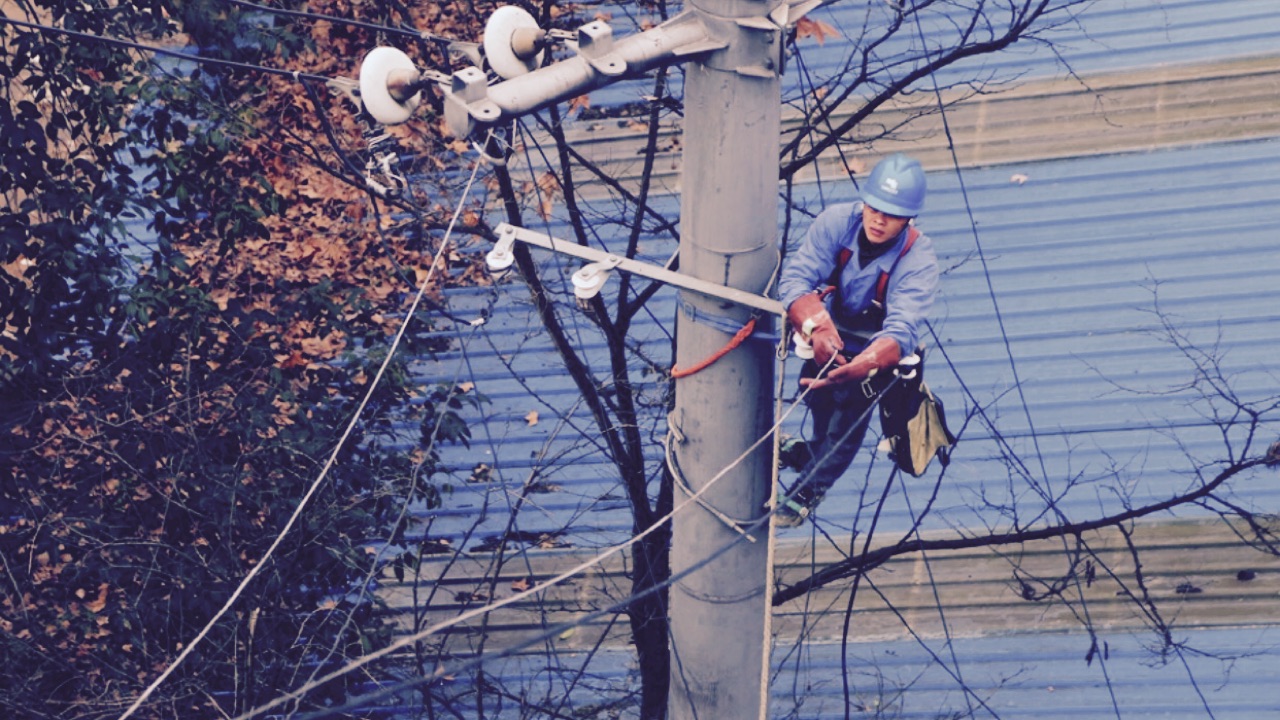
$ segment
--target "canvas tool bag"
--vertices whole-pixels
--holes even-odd
[[[943,403],[930,390],[923,377],[924,365],[921,360],[909,370],[907,365],[900,365],[895,371],[899,378],[880,396],[879,407],[882,433],[891,457],[899,468],[915,477],[923,475],[932,459],[936,456],[944,468],[949,462],[950,451],[957,440],[947,427]]]

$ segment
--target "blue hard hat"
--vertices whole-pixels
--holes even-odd
[[[901,153],[897,153],[880,161],[872,171],[862,190],[863,201],[872,208],[886,214],[902,217],[917,217],[923,208],[926,194],[925,174],[919,162]]]

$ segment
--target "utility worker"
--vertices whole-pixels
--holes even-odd
[[[934,302],[939,282],[938,262],[930,239],[912,226],[912,220],[923,210],[926,192],[925,174],[919,162],[900,153],[878,162],[862,189],[862,202],[835,205],[824,210],[812,223],[800,248],[785,261],[779,284],[779,298],[786,308],[790,325],[812,347],[813,356],[802,367],[800,384],[810,390],[806,397],[813,423],[808,456],[790,496],[779,496],[775,524],[786,527],[799,525],[851,463],[863,441],[875,400],[892,379],[891,369],[920,346],[925,321]]]

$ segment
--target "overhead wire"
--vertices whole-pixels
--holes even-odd
[[[776,353],[774,404],[774,418],[780,418],[787,393],[787,359],[789,355],[788,319],[784,317],[781,322]],[[765,617],[765,641],[767,647],[772,647],[773,629],[773,590],[777,574],[775,569],[777,558],[776,525],[771,525],[766,554],[767,583],[766,594],[766,607],[770,608]],[[774,279],[770,283],[771,288],[776,281],[787,258],[792,219],[794,177],[788,176],[782,196],[782,202],[787,210],[784,214],[784,223],[776,243],[777,256]],[[781,480],[781,464],[783,437],[780,423],[773,437],[769,487],[771,501],[775,503],[779,494],[784,492]],[[773,687],[778,672],[789,662],[789,650],[774,667],[770,653],[771,662],[763,663],[761,686],[766,690]],[[807,624],[812,596],[806,593],[801,615],[803,623]],[[792,678],[792,697],[798,697],[800,673],[794,672]],[[821,203],[824,181],[820,169],[815,175]],[[801,662],[801,644],[795,644],[792,649],[795,653],[797,665]],[[809,559],[811,575],[815,568],[816,553],[810,553]],[[817,528],[817,523],[811,523],[811,527]],[[802,625],[801,636],[806,632]],[[806,422],[802,416],[801,426]]]
[[[452,219],[448,230],[422,284],[393,341],[387,355],[327,462],[280,532],[258,562],[242,580],[223,606],[213,616],[191,642],[186,644],[178,656],[133,702],[119,718],[127,720],[177,668],[204,639],[219,620],[225,615],[279,547],[285,537],[296,523],[336,461],[337,455],[352,433],[393,357],[418,306],[424,301],[425,291],[433,277],[462,208],[461,204]],[[0,15],[0,22],[21,28],[164,56],[205,65],[257,72],[288,78],[302,83],[318,109],[320,105],[312,87],[306,81],[329,82],[331,78],[298,71],[203,56],[116,38],[19,20]],[[334,142],[334,148],[349,171],[356,172]],[[464,202],[471,183],[463,194]]]
[[[238,715],[231,720],[248,720],[302,696],[319,686],[364,667],[375,661],[393,654],[401,649],[459,624],[541,593],[583,573],[641,541],[693,505],[773,435],[779,423],[775,423],[741,453],[711,477],[701,489],[677,504],[667,513],[629,539],[604,549],[595,556],[530,587],[503,598],[466,611],[457,616],[400,638],[386,646],[353,660],[306,685]],[[558,633],[569,627],[575,627],[626,606],[639,597],[659,591],[696,571],[743,540],[742,536],[738,535],[700,561],[666,579],[659,585],[633,595],[604,609],[598,610],[552,629],[551,633]],[[435,678],[401,682],[398,687],[404,689],[431,681]],[[770,511],[756,518],[754,528],[769,522],[772,515]],[[517,649],[543,640],[542,634],[516,645]],[[437,675],[442,676],[455,668],[441,669]],[[386,692],[380,691],[379,697],[386,697]]]
[[[290,18],[329,22],[379,32],[447,44],[454,43],[452,39],[429,32],[375,23],[311,12],[291,10],[240,0],[224,0],[229,4],[250,10]]]
[[[894,605],[883,590],[872,579],[867,578],[868,584],[884,603],[887,609],[892,613],[918,646],[922,648],[931,659],[959,685],[968,705],[967,713],[959,717],[976,717],[976,712],[971,701],[975,701],[994,718],[999,719],[1000,715],[987,701],[978,695],[976,691],[931,648],[924,637],[917,632],[907,617],[903,615],[901,609]]]
[[[378,549],[362,581],[357,584],[358,592],[356,598],[351,601],[351,605],[358,605],[366,600],[376,574],[383,568],[382,561],[384,555],[391,547],[390,543],[383,543]],[[354,612],[348,612],[340,629],[334,636],[334,640],[323,660],[314,663],[309,680],[313,678],[336,652],[353,620]],[[426,443],[425,452],[430,453],[438,440],[443,424],[442,420],[449,407],[448,403],[441,403],[435,417],[431,433]],[[398,517],[392,522],[391,527],[396,528],[406,519],[409,513],[410,504],[407,500],[400,509]],[[462,338],[459,331],[459,339],[464,347],[474,338],[475,329],[473,325],[471,338]],[[455,387],[462,370],[461,362],[455,373],[453,384]],[[411,486],[406,494],[406,498],[412,500],[415,488]],[[417,485],[418,472],[413,472],[413,485]]]
[[[454,226],[461,215],[470,186],[474,181],[480,165],[476,164],[469,183],[451,219],[449,228],[392,341],[388,347],[386,355],[353,413],[351,418],[317,477],[312,483],[272,543],[237,586],[220,609],[216,611],[199,633],[185,645],[180,653],[159,676],[153,680],[118,719],[127,720],[182,663],[205,638],[217,623],[234,605],[249,584],[267,564],[270,559],[301,516],[337,461],[339,454],[359,424],[364,411],[380,384],[398,350],[412,320],[443,259]]]
[[[986,280],[996,319],[1014,378],[1014,382],[1031,434],[1032,441],[1046,488],[1040,494],[1059,519],[1065,521],[1066,517],[1048,490],[1049,482],[1047,467],[1039,443],[1031,413],[1017,369],[1017,365],[995,292],[994,285],[978,231],[967,189],[960,166],[954,140],[941,91],[935,72],[931,69],[929,75],[943,128],[948,141],[948,147],[967,214],[969,218],[971,231]],[[1093,637],[1094,629],[1090,616],[1089,605],[1078,577],[1073,578],[1087,631]],[[920,9],[913,6],[910,11],[926,60],[931,57],[920,14]],[[1105,660],[1100,658],[1100,668],[1107,687],[1113,709],[1118,719],[1121,715],[1119,705]],[[1066,537],[1061,537],[1064,549],[1068,549]]]
[[[287,70],[242,62],[202,56],[161,47],[53,26],[19,20],[0,14],[0,23],[11,25],[43,33],[54,34],[86,41],[99,43],[183,60],[205,65],[257,72],[299,80],[307,80],[321,82],[328,82],[333,78],[292,70]]]
[[[508,537],[517,524],[517,518],[523,509],[531,487],[541,471],[537,465],[531,469],[514,504],[510,492],[503,487],[501,494],[506,503],[509,518],[507,526],[503,531],[502,538]],[[547,449],[557,438],[561,427],[567,426],[577,430],[572,421],[572,412],[562,414],[557,413],[559,424],[544,443],[536,460],[540,466],[544,462]],[[498,482],[504,484],[498,448],[488,423],[482,423],[485,441],[489,445]],[[528,577],[535,577],[535,571],[526,544],[518,543],[518,551]],[[546,649],[548,667],[559,667],[560,658],[556,652],[550,636],[548,635]],[[547,629],[550,612],[545,606],[544,599],[540,595],[538,599],[540,611],[539,621],[544,630]],[[470,355],[464,347],[463,356],[473,384],[479,382]],[[501,559],[497,559],[491,575],[496,579],[501,572]],[[490,296],[493,303],[499,295],[497,286],[493,286]],[[500,556],[505,548],[505,542],[500,545],[496,558]],[[577,673],[580,677],[586,670],[585,664]],[[492,339],[486,329],[485,334],[492,347]],[[603,643],[606,638],[603,634],[597,643]],[[567,699],[568,688],[561,699]],[[483,644],[476,652],[483,653]],[[486,634],[482,632],[481,637],[483,643]],[[610,619],[611,624],[616,620]]]
[[[965,696],[969,717],[973,716],[974,710],[971,698],[975,698],[986,708],[986,703],[980,699],[964,679],[962,666],[959,660],[948,619],[928,552],[922,549],[919,553],[926,572],[934,603],[944,635],[946,648],[949,654],[952,668],[947,670],[961,687]],[[919,537],[920,529],[920,522],[915,513],[910,500],[910,494],[903,483],[902,495],[908,512],[912,519],[913,525],[912,533]],[[939,485],[947,469],[943,468],[940,472]],[[993,716],[998,716],[992,711]],[[925,647],[932,653],[931,649]]]

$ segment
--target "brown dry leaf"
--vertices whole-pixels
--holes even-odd
[[[808,17],[803,17],[795,25],[797,34],[797,38],[801,39],[809,37],[815,38],[820,45],[825,43],[825,39],[829,36],[837,37],[841,35],[834,26]]]
[[[589,94],[583,94],[570,99],[568,103],[568,113],[572,114],[576,111],[586,109],[590,107],[590,99]]]
[[[281,369],[290,369],[305,366],[307,361],[300,351],[295,351],[288,355],[279,355],[275,357]]]
[[[460,392],[465,393],[470,392],[474,387],[474,382],[466,382],[458,383],[457,387]]]
[[[85,607],[91,612],[97,613],[104,609],[107,602],[108,590],[108,586],[105,582],[99,585],[98,595],[96,599],[90,602],[86,603]]]
[[[568,547],[567,543],[561,541],[551,535],[542,535],[536,544],[537,549],[551,549]]]
[[[338,354],[346,345],[345,338],[342,333],[335,331],[321,337],[302,338],[301,345],[302,351],[308,355],[329,358]]]
[[[821,101],[827,96],[829,92],[829,88],[825,86],[816,88],[813,92],[813,95],[816,100]]]
[[[549,219],[554,207],[556,198],[560,195],[560,183],[554,173],[547,172],[538,178],[537,185],[539,192],[539,206],[538,211],[541,218],[545,220]]]
[[[522,578],[512,582],[511,587],[512,591],[522,592],[528,590],[531,586],[531,581],[527,578]]]
[[[529,426],[533,426],[537,424],[539,420],[539,416],[537,410],[531,410],[524,418]]]
[[[546,172],[537,179],[537,187],[544,195],[557,195],[560,190],[560,184],[556,175],[551,172]]]

